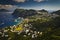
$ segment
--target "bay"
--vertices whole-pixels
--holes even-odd
[[[4,27],[8,27],[11,26],[16,25],[22,21],[22,19],[14,16],[9,12],[0,12],[0,28]]]

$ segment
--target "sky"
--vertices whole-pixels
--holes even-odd
[[[41,10],[41,9],[50,10],[60,10],[60,0],[0,0],[0,9],[4,9],[13,10],[17,8],[30,9]]]

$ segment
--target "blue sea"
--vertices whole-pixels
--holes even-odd
[[[4,27],[8,27],[11,26],[16,25],[22,21],[22,19],[14,16],[9,12],[0,12],[0,28]]]

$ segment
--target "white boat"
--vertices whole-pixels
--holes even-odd
[[[21,17],[18,17],[18,19],[21,19]]]
[[[15,21],[16,22],[18,22],[16,18]]]

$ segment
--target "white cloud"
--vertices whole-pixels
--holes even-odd
[[[21,2],[30,1],[28,0],[14,0],[13,1],[17,2]],[[45,1],[49,1],[47,0],[34,0],[32,1],[40,2]]]
[[[39,2],[47,1],[49,0],[33,0]]]
[[[10,9],[15,7],[17,6],[11,5],[4,5],[0,4],[0,9]]]
[[[14,0],[12,1],[19,2],[25,2],[27,0]]]

